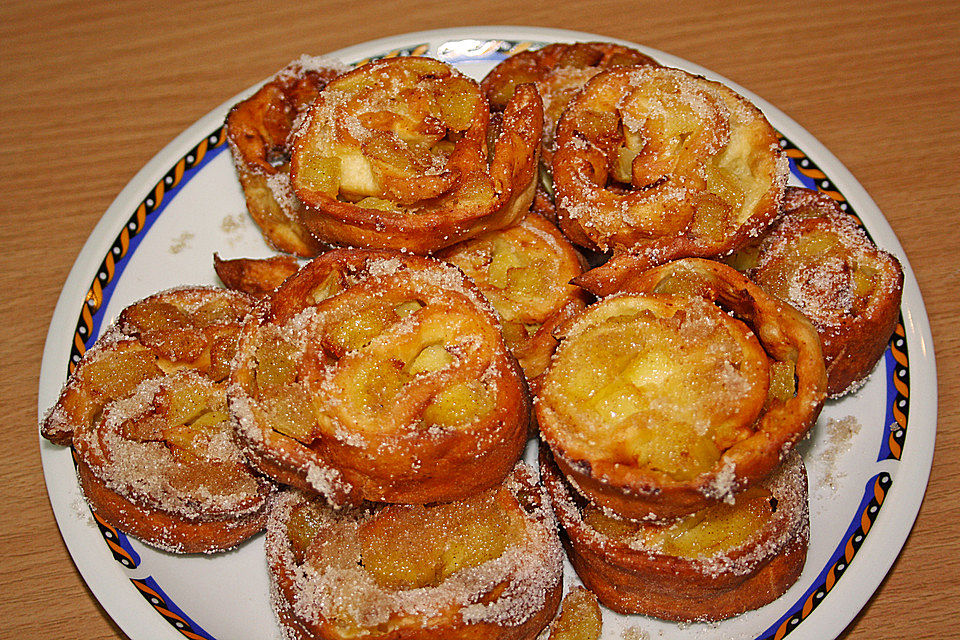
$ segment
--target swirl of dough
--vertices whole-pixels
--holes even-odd
[[[548,164],[552,156],[552,146],[556,126],[564,109],[570,101],[592,77],[604,70],[619,66],[658,65],[656,61],[636,49],[611,43],[597,42],[555,43],[533,51],[523,51],[508,58],[493,68],[481,82],[481,87],[488,98],[492,109],[500,111],[504,109],[518,86],[525,83],[534,83],[543,100],[544,114],[543,158]]]
[[[892,255],[879,249],[849,215],[828,195],[801,188],[788,188],[784,215],[761,241],[756,254],[756,264],[746,272],[748,277],[769,293],[789,303],[806,316],[817,329],[820,337],[827,369],[829,395],[834,398],[854,389],[867,377],[883,354],[896,325],[902,296],[903,274],[899,261]]]
[[[263,528],[273,485],[252,471],[235,442],[226,401],[226,377],[235,351],[240,322],[252,306],[252,299],[238,293],[210,288],[182,288],[159,293],[127,307],[117,320],[84,355],[59,398],[40,426],[43,435],[54,442],[74,446],[82,490],[92,508],[105,520],[148,543],[179,553],[211,552],[230,548]]]
[[[768,295],[739,272],[719,263],[692,258],[669,263],[629,278],[620,293],[604,298],[561,328],[562,341],[537,393],[536,411],[543,439],[549,444],[563,473],[591,500],[627,518],[665,520],[687,514],[734,495],[765,477],[815,422],[825,397],[826,377],[817,332],[799,312]]]
[[[726,86],[673,68],[646,66],[609,69],[595,76],[570,103],[558,124],[556,148],[553,163],[554,186],[561,228],[573,242],[595,250],[631,251],[647,267],[676,258],[690,256],[712,257],[732,250],[770,224],[779,211],[787,175],[787,163],[774,130],[755,106]]]
[[[494,311],[473,284],[457,268],[432,259],[387,251],[342,249],[327,252],[303,268],[255,307],[253,320],[246,324],[231,376],[234,382],[229,403],[239,422],[238,433],[256,464],[271,477],[306,490],[325,494],[333,503],[366,500],[418,503],[458,499],[496,484],[510,471],[525,444],[530,402],[519,366],[504,345]]]
[[[292,191],[289,175],[290,151],[288,140],[295,123],[305,113],[323,86],[346,69],[341,65],[321,57],[302,56],[282,69],[253,95],[235,105],[229,112],[225,122],[227,139],[249,212],[268,243],[277,250],[305,257],[316,256],[322,246],[304,225],[301,218],[303,207]]]
[[[511,225],[526,213],[533,198],[538,148],[543,119],[541,101],[532,85],[519,89],[495,128],[490,125],[489,105],[476,82],[442,62],[428,58],[406,57],[374,61],[343,75],[328,84],[315,101],[306,120],[295,134],[291,173],[294,192],[308,206],[303,220],[319,239],[336,244],[427,253],[488,230]]]
[[[584,308],[588,297],[582,289],[568,283],[582,273],[584,260],[553,224],[531,211],[520,223],[501,230],[490,232],[443,250],[436,256],[461,268],[477,285],[498,312],[505,340],[512,353],[516,356],[532,389],[547,366],[558,342],[551,333],[555,327]]]
[[[621,45],[603,42],[583,42],[579,43],[554,43],[536,50],[517,53],[495,66],[480,83],[494,112],[503,110],[519,84],[534,83],[543,101],[544,115],[544,129],[541,147],[539,181],[533,209],[556,223],[556,213],[553,201],[552,163],[556,126],[564,109],[570,101],[594,75],[606,69],[618,66],[657,65],[655,60],[635,49]]]
[[[548,625],[558,607],[562,590],[563,553],[551,508],[531,469],[521,464],[500,485],[458,501],[426,505],[366,504],[360,507],[337,510],[296,490],[283,496],[271,514],[265,543],[276,612],[288,638],[300,640],[345,640],[349,638],[424,640],[434,638],[485,640],[532,640]]]

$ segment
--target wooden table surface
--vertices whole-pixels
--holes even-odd
[[[136,171],[182,130],[220,103],[266,77],[303,52],[322,53],[375,38],[417,30],[483,24],[525,25],[575,29],[639,42],[695,62],[729,78],[775,104],[831,150],[873,197],[899,237],[919,281],[932,327],[938,370],[939,413],[936,451],[926,496],[911,534],[891,572],[842,636],[847,640],[956,637],[956,610],[960,603],[960,470],[955,461],[960,453],[960,295],[960,196],[960,74],[960,3],[895,2],[655,2],[608,0],[590,3],[528,1],[418,2],[401,9],[384,2],[169,3],[5,0],[0,9],[0,139],[4,156],[0,171],[0,264],[3,428],[0,432],[0,638],[124,638],[86,587],[66,551],[45,492],[36,428],[38,375],[47,327],[68,271],[100,216]]]

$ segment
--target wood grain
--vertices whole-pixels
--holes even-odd
[[[527,1],[421,2],[396,10],[379,1],[241,3],[202,1],[189,3],[5,1],[0,8],[0,194],[0,290],[2,408],[0,505],[3,515],[0,530],[0,637],[44,640],[81,637],[92,640],[123,637],[86,588],[65,550],[46,497],[37,442],[37,382],[46,329],[70,266],[102,213],[141,166],[190,123],[303,53],[322,53],[374,38],[416,30],[492,23],[569,28],[640,42],[709,67],[778,106],[838,156],[876,201],[898,236],[918,278],[932,326],[937,359],[939,401],[937,447],[925,501],[903,552],[880,588],[842,636],[846,640],[956,637],[954,614],[960,599],[960,500],[960,468],[954,463],[960,452],[960,302],[960,237],[958,233],[960,130],[958,51],[960,47],[960,4],[881,0],[874,2],[650,2],[602,0],[592,3]]]

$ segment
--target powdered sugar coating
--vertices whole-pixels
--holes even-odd
[[[344,249],[328,253],[307,266],[259,307],[255,321],[248,323],[240,351],[245,355],[234,363],[231,405],[237,415],[238,433],[266,473],[299,487],[325,493],[334,505],[356,491],[368,499],[419,502],[454,498],[501,480],[520,454],[528,416],[522,379],[500,336],[497,317],[489,303],[456,267],[435,260],[393,252]],[[256,382],[261,366],[258,359],[282,352],[287,382],[260,387]],[[284,426],[282,415],[298,415],[299,426]],[[445,481],[466,474],[470,482]]]
[[[562,228],[573,241],[596,250],[630,250],[646,257],[648,265],[685,256],[716,256],[731,250],[770,224],[776,216],[786,182],[788,166],[775,132],[755,106],[723,85],[675,69],[643,66],[608,70],[594,77],[571,103],[558,126],[557,151],[554,160],[554,188]],[[691,129],[680,137],[669,128],[678,122]]]
[[[338,638],[359,632],[370,638],[400,627],[414,634],[416,629],[436,625],[458,629],[479,625],[521,627],[554,605],[561,584],[563,554],[556,531],[556,523],[542,488],[534,483],[532,471],[520,463],[502,486],[519,500],[515,513],[522,515],[523,527],[521,537],[508,545],[500,556],[477,565],[462,568],[434,586],[398,589],[383,585],[363,566],[357,537],[359,529],[376,516],[375,508],[336,513],[315,504],[313,526],[320,534],[311,545],[336,544],[336,552],[309,551],[300,563],[287,536],[291,514],[307,498],[293,491],[283,497],[269,517],[266,546],[271,573],[271,591],[275,609],[281,612],[280,620],[289,638],[306,637],[293,628],[318,628],[321,624]],[[533,629],[522,637],[532,637],[540,629]]]
[[[829,397],[838,397],[855,390],[866,378],[880,359],[897,324],[903,287],[903,272],[898,260],[875,245],[850,215],[844,213],[833,199],[824,194],[800,188],[790,188],[787,199],[788,211],[760,242],[756,265],[747,271],[749,277],[771,294],[789,303],[806,316],[817,329],[827,366]]]
[[[212,483],[197,477],[197,468],[191,469],[175,456],[163,441],[138,441],[122,436],[124,424],[132,420],[141,420],[153,407],[159,392],[173,380],[191,377],[196,385],[203,380],[199,375],[188,372],[150,380],[140,385],[132,395],[109,404],[104,408],[102,421],[96,430],[82,430],[74,434],[74,445],[79,455],[94,465],[96,475],[112,490],[132,500],[190,520],[200,520],[215,516],[230,515],[239,516],[261,510],[264,503],[255,499],[259,491],[258,482],[250,475],[236,475],[226,484],[221,483],[230,476],[211,477]],[[224,422],[212,433],[195,435],[192,451],[201,458],[196,464],[216,468],[242,468],[245,462],[231,435],[228,423]],[[201,481],[187,481],[185,472]]]

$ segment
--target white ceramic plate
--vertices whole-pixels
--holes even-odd
[[[892,230],[866,192],[827,149],[775,107],[709,70],[658,51],[638,47],[663,63],[720,80],[753,100],[782,134],[791,160],[792,182],[835,192],[856,213],[879,246],[898,256],[906,273],[900,325],[882,362],[859,393],[827,405],[810,438],[801,444],[810,476],[812,528],[810,552],[800,580],[778,600],[761,609],[718,624],[679,626],[639,616],[620,616],[604,610],[604,638],[642,637],[756,639],[790,636],[791,640],[835,638],[869,599],[898,554],[916,517],[929,474],[936,431],[936,374],[929,325],[915,277]],[[261,257],[271,253],[248,216],[221,130],[227,109],[254,89],[229,100],[189,128],[152,159],[121,192],[91,234],[65,283],[47,336],[39,386],[40,415],[55,401],[70,366],[125,305],[173,285],[218,283],[211,262],[215,251],[226,257]],[[96,598],[131,640],[193,638],[225,640],[280,637],[268,600],[268,582],[261,535],[227,554],[183,558],[158,551],[97,523],[83,501],[69,450],[39,440],[48,493],[65,542],[77,566]],[[388,55],[425,54],[448,61],[478,79],[510,52],[551,42],[610,39],[592,34],[548,29],[501,27],[474,27],[408,34],[369,42],[329,54],[347,63]],[[843,437],[834,433],[831,420],[854,416],[860,429]],[[568,564],[565,582],[574,584],[577,578]],[[782,73],[802,79],[801,70],[784,68]]]

